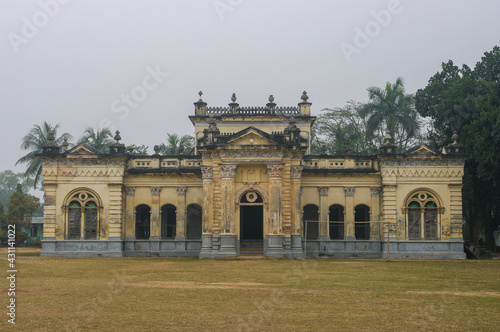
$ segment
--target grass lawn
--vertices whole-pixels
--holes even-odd
[[[64,331],[87,330],[122,331],[288,331],[309,330],[330,331],[339,330],[364,331],[467,330],[498,331],[500,324],[500,260],[458,261],[399,260],[323,259],[299,261],[272,259],[257,260],[227,259],[210,260],[158,258],[59,258],[34,256],[27,254],[16,257],[17,270],[16,293],[16,329],[26,331]],[[0,331],[10,327],[7,321],[8,285],[6,278],[2,278],[1,305],[4,311]],[[6,275],[8,268],[7,257],[1,254],[0,263]]]

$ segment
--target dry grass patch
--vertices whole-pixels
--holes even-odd
[[[457,261],[313,260],[301,261],[279,260],[214,260],[147,258],[62,258],[21,256],[17,258],[18,269],[17,292],[17,329],[28,331],[47,331],[56,329],[64,331],[93,330],[114,331],[151,330],[185,331],[193,330],[214,331],[238,331],[357,330],[496,330],[500,319],[500,261]],[[7,269],[6,257],[0,257],[0,263]],[[5,290],[2,296],[3,304],[8,301]],[[8,326],[5,317],[0,326]],[[8,289],[5,278],[2,287]]]

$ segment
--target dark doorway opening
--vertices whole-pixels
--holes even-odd
[[[263,240],[263,205],[257,206],[240,206],[240,240]]]

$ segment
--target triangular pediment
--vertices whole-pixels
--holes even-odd
[[[245,129],[232,135],[228,139],[227,144],[230,145],[277,145],[277,143],[271,139],[271,135],[261,130],[254,127],[249,127]]]
[[[83,157],[90,158],[94,157],[97,158],[97,157],[100,153],[99,151],[83,143],[76,146],[69,150],[65,153],[67,157]]]
[[[438,154],[432,149],[425,144],[423,144],[414,148],[409,151],[409,154],[415,156],[421,156],[425,155],[430,156],[434,156]]]

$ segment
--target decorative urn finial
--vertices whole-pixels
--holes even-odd
[[[115,133],[114,139],[116,142],[116,144],[120,144],[120,142],[119,142],[121,139],[120,132],[117,130]]]

